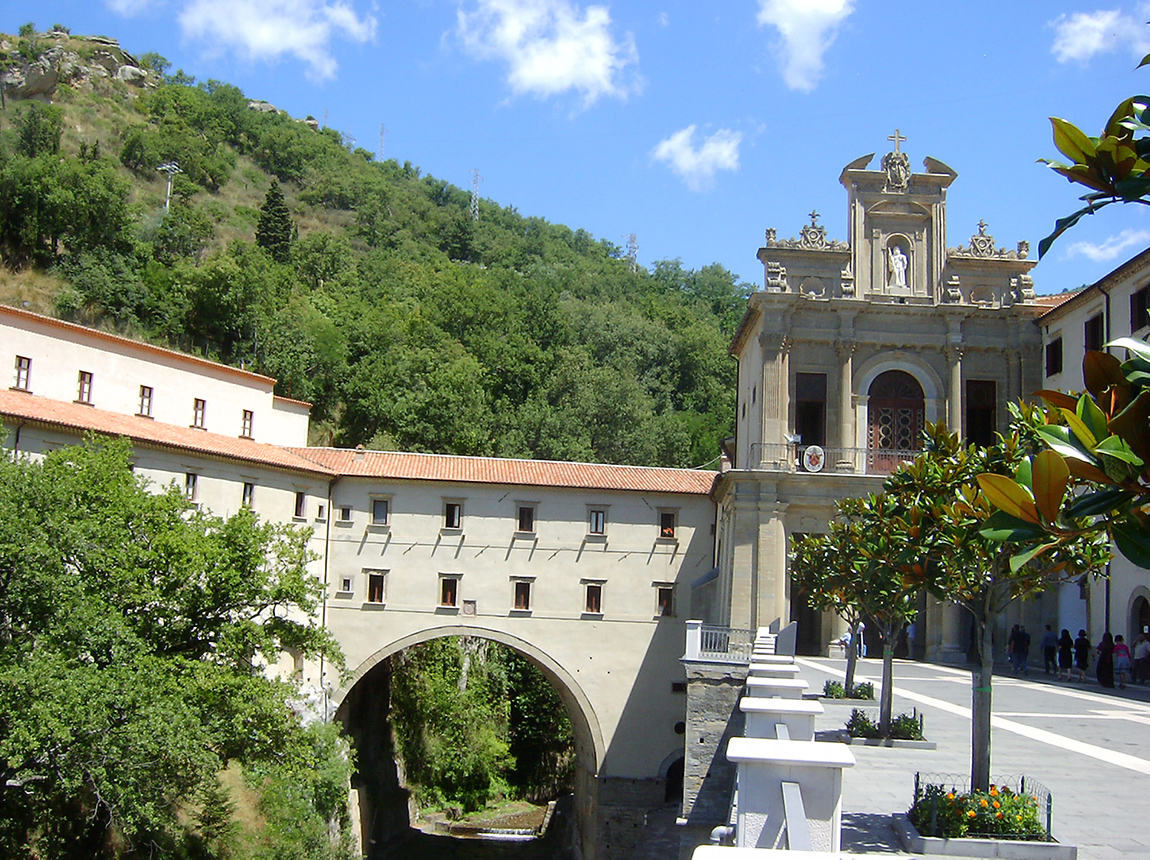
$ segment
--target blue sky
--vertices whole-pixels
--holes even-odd
[[[1095,135],[1120,99],[1150,89],[1150,69],[1134,70],[1150,46],[1150,3],[1100,6],[1089,2],[1001,2],[927,3],[920,0],[684,0],[596,3],[566,0],[109,0],[0,2],[0,31],[12,33],[30,19],[42,31],[58,21],[76,33],[114,36],[130,53],[157,52],[199,80],[222,79],[299,117],[312,115],[377,153],[382,124],[384,156],[410,162],[465,189],[478,168],[481,196],[623,245],[636,233],[640,264],[677,257],[689,268],[717,262],[758,286],[763,272],[754,255],[768,226],[795,237],[813,209],[834,239],[845,235],[846,202],[838,177],[845,164],[870,151],[881,157],[897,127],[915,170],[927,155],[948,164],[960,174],[949,191],[948,246],[965,244],[983,218],[999,245],[1011,248],[1022,238],[1035,250],[1057,217],[1076,209],[1078,191],[1034,160],[1055,155],[1047,116],[1063,116]],[[1149,207],[1125,206],[1088,218],[1060,240],[1034,271],[1038,292],[1054,292],[1092,282],[1150,244]]]

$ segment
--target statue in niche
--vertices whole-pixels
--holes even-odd
[[[889,278],[888,287],[896,289],[907,289],[906,273],[909,259],[898,244],[892,244],[888,249],[888,266]]]

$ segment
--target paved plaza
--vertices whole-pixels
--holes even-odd
[[[1106,690],[1092,680],[1086,684],[1058,682],[1031,667],[1029,676],[995,675],[993,697],[992,775],[1025,775],[1047,786],[1053,795],[1053,833],[1060,842],[1078,845],[1081,860],[1112,860],[1116,858],[1150,858],[1150,685]],[[894,714],[917,709],[925,715],[925,736],[938,745],[934,751],[892,749],[852,746],[858,765],[844,772],[844,851],[892,850],[896,844],[885,822],[891,811],[906,811],[912,799],[915,771],[969,775],[971,675],[968,669],[897,660],[894,669]],[[824,680],[843,678],[845,660],[798,657],[797,661],[812,690],[821,690]],[[816,727],[819,732],[843,728],[852,706],[828,704]],[[882,668],[879,659],[860,660],[855,681],[873,680],[878,691]],[[877,703],[867,707],[877,714]]]

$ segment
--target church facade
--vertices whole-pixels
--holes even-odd
[[[1034,321],[1050,304],[1034,295],[1028,244],[999,248],[983,221],[964,245],[947,246],[947,193],[958,174],[940,161],[926,157],[923,172],[913,172],[896,131],[894,149],[872,168],[873,154],[851,161],[840,174],[848,205],[846,240],[829,239],[815,212],[796,238],[782,239],[770,228],[757,255],[764,267],[764,287],[754,293],[729,350],[739,364],[737,432],[727,451],[729,465],[716,484],[718,577],[695,589],[715,622],[738,628],[756,628],[778,619],[800,621],[800,650],[822,654],[842,622],[806,609],[804,600],[791,589],[786,556],[794,535],[826,531],[838,499],[880,490],[884,477],[917,452],[924,423],[940,421],[972,442],[989,443],[1008,423],[1006,404],[1042,387],[1042,336]],[[926,605],[916,657],[957,662],[966,660],[970,623],[957,606]]]

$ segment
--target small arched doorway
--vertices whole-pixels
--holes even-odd
[[[1129,638],[1132,642],[1141,633],[1150,633],[1150,602],[1144,596],[1139,596],[1133,602],[1130,615]]]
[[[876,377],[868,389],[868,472],[888,473],[921,449],[921,438],[925,425],[925,399],[921,385],[911,374],[901,370],[888,370]]]

